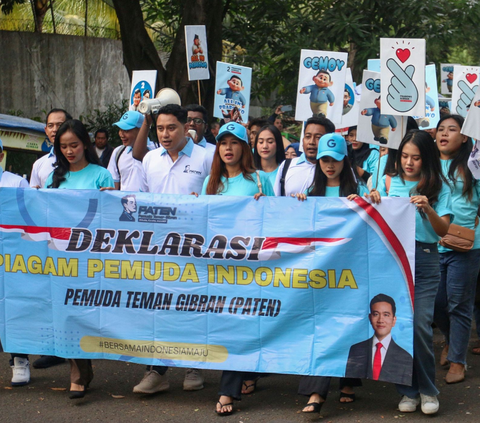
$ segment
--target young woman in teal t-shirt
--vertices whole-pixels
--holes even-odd
[[[54,170],[47,179],[46,186],[50,188],[85,189],[98,189],[106,187],[114,187],[113,179],[108,170],[99,165],[98,158],[90,139],[88,132],[82,122],[78,120],[67,120],[60,127],[55,137],[54,148],[57,161]],[[70,399],[78,399],[84,397],[87,388],[93,377],[92,361],[88,359],[69,359],[71,366],[70,381]]]
[[[439,150],[443,173],[449,184],[451,191],[455,224],[475,231],[475,239],[472,249],[467,252],[460,252],[441,246],[439,248],[441,280],[436,299],[434,320],[445,337],[446,344],[441,356],[440,365],[451,364],[445,379],[447,383],[455,383],[463,381],[465,377],[467,348],[469,343],[477,277],[480,269],[480,230],[477,214],[480,203],[480,182],[474,178],[468,167],[468,159],[473,147],[472,139],[462,134],[461,129],[464,121],[463,117],[456,115],[447,115],[440,120],[437,126],[436,145]]]
[[[397,154],[396,171],[383,177],[379,184],[378,191],[373,189],[370,195],[373,202],[380,202],[380,196],[401,197],[410,197],[410,202],[417,207],[416,220],[415,281],[414,296],[414,349],[412,386],[397,385],[397,391],[403,396],[398,406],[401,412],[414,412],[420,402],[423,414],[435,414],[439,407],[437,396],[439,392],[435,385],[435,361],[433,347],[433,333],[432,326],[435,300],[440,280],[439,258],[437,243],[447,232],[453,215],[450,190],[443,177],[437,150],[431,136],[424,131],[412,130],[407,133],[400,144]]]

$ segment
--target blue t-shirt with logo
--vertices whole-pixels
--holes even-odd
[[[222,176],[221,180],[224,186],[222,191],[218,193],[219,195],[238,196],[252,196],[260,192],[259,190],[256,173],[251,173],[252,180],[244,178],[242,173],[232,178],[226,178]],[[267,196],[274,196],[272,185],[267,177],[259,172],[259,176],[262,187],[262,192]],[[206,190],[210,176],[210,175],[205,179],[201,193],[202,195],[206,195]]]
[[[455,217],[455,224],[471,229],[475,229],[475,239],[473,249],[480,249],[480,224],[475,228],[475,220],[477,216],[478,207],[480,203],[480,181],[473,179],[473,195],[470,202],[467,197],[462,195],[464,183],[462,178],[456,174],[456,181],[449,180],[448,173],[452,160],[441,160],[443,174],[448,180],[451,191],[453,210]],[[439,252],[447,252],[452,250],[439,245]]]
[[[110,172],[101,166],[90,163],[83,169],[75,172],[67,172],[65,181],[60,184],[59,188],[64,189],[98,189],[102,187],[114,187],[114,182]],[[52,184],[53,178],[53,171],[47,179],[45,186],[47,188]]]
[[[427,216],[423,219],[417,208],[416,213],[416,241],[427,243],[434,243],[438,242],[440,238],[435,232]],[[416,194],[416,188],[419,181],[403,181],[398,175],[390,178],[390,185],[388,195],[390,197],[410,197]],[[452,222],[454,218],[454,214],[452,210],[452,201],[449,186],[443,183],[441,190],[438,196],[438,200],[432,207],[440,217],[450,214],[450,221]],[[377,189],[381,196],[387,196],[386,187],[386,175],[384,175],[380,181]]]

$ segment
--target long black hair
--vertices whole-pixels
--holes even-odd
[[[53,170],[52,183],[48,188],[58,188],[62,182],[66,180],[66,176],[70,169],[70,164],[62,152],[60,146],[60,137],[67,132],[71,132],[81,141],[85,148],[85,157],[88,163],[99,164],[99,160],[87,130],[81,121],[75,119],[65,120],[58,130],[55,137],[54,145],[54,149],[56,157],[55,169]]]
[[[469,202],[472,200],[473,194],[474,179],[472,174],[468,167],[468,159],[473,147],[473,141],[469,136],[467,141],[461,145],[456,154],[453,158],[449,168],[448,174],[449,184],[452,183],[455,185],[457,181],[457,177],[460,177],[463,181],[463,185],[462,196],[467,198]],[[454,114],[452,115],[444,115],[439,121],[437,125],[437,138],[441,138],[441,134],[439,134],[438,129],[443,122],[448,119],[453,119],[458,125],[461,130],[465,119],[459,115]]]
[[[438,200],[439,194],[442,188],[442,184],[446,181],[442,174],[441,164],[436,146],[431,137],[427,132],[418,130],[410,130],[404,137],[398,149],[396,165],[396,169],[392,176],[399,176],[404,183],[404,172],[401,165],[402,152],[405,145],[410,142],[418,148],[422,162],[420,175],[420,179],[414,191],[409,194],[413,195],[417,194],[426,196],[431,205],[435,204]],[[420,213],[423,219],[426,217],[422,209]]]
[[[254,142],[254,150],[253,155],[255,167],[258,170],[263,170],[261,164],[261,158],[258,152],[258,148],[257,147],[259,135],[266,130],[270,131],[273,135],[275,139],[276,145],[276,153],[275,158],[277,165],[281,164],[285,159],[285,153],[282,136],[280,131],[275,126],[270,124],[271,125],[266,125],[261,128],[258,132]]]
[[[349,158],[346,155],[343,160],[344,164],[343,168],[340,174],[340,197],[346,197],[352,194],[357,194],[358,187],[358,183],[354,175]],[[320,158],[316,163],[315,172],[313,181],[308,190],[307,195],[310,196],[325,196],[326,192],[328,178],[323,172],[320,166]]]

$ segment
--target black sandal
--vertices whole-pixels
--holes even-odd
[[[319,403],[317,402],[313,402],[311,403],[307,403],[304,407],[304,409],[309,406],[313,407],[313,410],[311,411],[303,411],[302,409],[302,413],[318,413],[320,412],[324,402]]]
[[[355,402],[356,398],[355,393],[351,394],[346,393],[342,392],[340,392],[339,402],[343,404],[349,404]],[[353,401],[341,401],[342,398],[349,398]]]
[[[249,388],[253,387],[253,390],[250,392],[246,393],[242,392],[242,395],[249,395],[254,393],[256,389],[256,385],[259,378],[255,378],[257,379],[253,380],[253,383],[249,384],[246,383],[246,381],[244,381],[242,387],[243,387],[242,391],[245,390],[249,389]]]
[[[218,416],[228,416],[232,414],[233,414],[234,410],[233,409],[233,402],[227,403],[228,404],[223,404],[219,401],[216,403],[221,405],[221,409],[224,407],[231,405],[232,405],[232,409],[231,411],[227,411],[222,413],[220,410],[220,412],[216,410],[215,411]]]

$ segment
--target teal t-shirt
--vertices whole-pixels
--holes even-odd
[[[475,228],[475,220],[480,202],[480,181],[474,179],[474,183],[472,200],[470,201],[462,195],[462,192],[464,185],[463,179],[457,175],[457,181],[453,181],[448,178],[448,173],[452,160],[441,160],[443,174],[449,181],[451,192],[453,211],[455,215],[455,224],[457,224],[470,229],[475,229],[475,237],[473,249],[480,249],[480,224]],[[440,246],[439,247],[439,252],[447,252],[453,250]]]
[[[438,242],[440,238],[435,232],[428,219],[422,217],[418,210],[416,212],[416,241],[427,243],[434,243]],[[408,181],[402,181],[399,175],[391,178],[388,196],[391,197],[410,197],[415,194],[415,190],[418,182]],[[454,216],[452,209],[452,202],[449,186],[444,183],[438,196],[438,200],[432,207],[440,217],[447,215],[450,215],[450,220],[452,223]],[[386,175],[381,178],[377,189],[381,196],[387,196],[386,189]]]
[[[363,162],[362,169],[367,172],[371,174],[376,170],[379,160],[379,156],[380,154],[378,150],[374,149],[372,149],[369,155],[365,161]]]
[[[65,175],[67,179],[60,184],[59,188],[64,189],[98,189],[102,187],[114,187],[114,181],[109,171],[101,166],[89,163],[84,169],[76,172],[69,172]],[[53,171],[47,179],[45,186],[47,188],[52,184],[53,176]]]
[[[253,196],[259,192],[256,173],[251,174],[253,180],[245,179],[242,173],[232,178],[226,178],[222,176],[221,180],[224,186],[223,190],[218,195],[239,196]],[[259,172],[260,181],[262,185],[262,192],[267,196],[274,196],[272,185],[267,177]],[[210,176],[209,174],[204,182],[201,194],[206,196],[206,190]]]
[[[372,173],[372,188],[376,188],[377,180],[377,173],[379,174],[378,178],[378,182],[380,182],[381,178],[384,176],[384,172],[388,157],[388,153],[380,158],[380,161],[377,160],[374,170]]]
[[[340,197],[340,186],[333,187],[329,186],[326,187],[325,197]],[[361,184],[358,184],[357,193],[358,195],[363,197],[364,193],[369,193],[368,189],[365,185]],[[308,190],[307,190],[303,193],[307,195],[309,195]]]
[[[276,178],[278,172],[279,166],[274,170],[275,171],[269,172],[259,171],[260,175],[263,175],[268,178],[272,187],[274,186]]]

